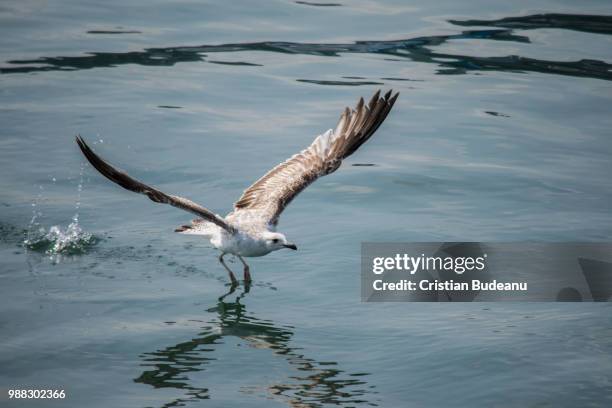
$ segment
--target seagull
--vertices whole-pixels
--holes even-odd
[[[273,168],[244,191],[241,197],[234,203],[233,210],[223,217],[186,198],[168,194],[134,179],[126,173],[114,167],[95,153],[80,135],[76,137],[76,142],[87,160],[106,178],[128,190],[145,195],[154,202],[168,204],[198,216],[188,225],[182,225],[174,230],[179,233],[203,236],[220,252],[219,261],[228,272],[232,288],[239,284],[234,274],[223,260],[227,253],[236,256],[244,266],[243,274],[245,286],[251,284],[251,273],[243,257],[259,257],[284,248],[297,250],[297,246],[276,230],[280,214],[289,203],[305,188],[319,178],[332,173],[340,167],[342,160],[351,155],[372,136],[388,115],[399,95],[390,90],[381,98],[379,89],[366,105],[361,97],[354,109],[345,108],[335,128],[331,129],[316,137],[310,146]]]

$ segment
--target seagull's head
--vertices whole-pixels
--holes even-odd
[[[266,232],[263,234],[263,238],[267,247],[271,251],[273,251],[285,248],[288,248],[293,250],[297,250],[297,246],[295,244],[288,242],[286,238],[282,233],[272,232]]]

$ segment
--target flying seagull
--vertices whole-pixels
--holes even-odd
[[[249,268],[243,257],[258,257],[283,248],[297,250],[296,245],[288,241],[284,235],[276,231],[279,216],[287,205],[303,190],[318,178],[334,172],[340,167],[342,160],[352,154],[373,135],[391,110],[399,94],[389,91],[381,98],[379,89],[366,106],[362,97],[354,109],[345,108],[336,127],[316,137],[311,145],[272,169],[248,188],[234,205],[233,211],[224,217],[215,214],[206,208],[183,197],[167,194],[135,179],[111,165],[92,151],[81,136],[76,136],[76,142],[87,159],[102,175],[128,190],[146,195],[154,202],[168,204],[199,216],[189,224],[178,227],[175,231],[184,234],[200,235],[208,238],[213,246],[221,251],[219,261],[228,272],[233,287],[238,283],[234,274],[224,261],[224,255],[231,254],[237,256],[244,266],[244,284],[251,284]]]

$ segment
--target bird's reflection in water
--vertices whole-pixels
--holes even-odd
[[[271,398],[281,401],[292,407],[322,407],[328,405],[344,407],[363,406],[377,406],[371,400],[376,391],[363,379],[368,373],[347,373],[337,367],[337,362],[324,362],[309,358],[300,353],[298,348],[290,344],[293,334],[291,326],[279,326],[268,320],[260,319],[248,312],[241,301],[249,292],[249,287],[239,294],[234,293],[236,288],[232,287],[230,291],[218,299],[217,305],[207,311],[216,314],[216,318],[194,339],[141,355],[143,366],[150,367],[134,381],[150,385],[156,388],[174,388],[184,390],[185,396],[163,405],[163,407],[183,406],[194,401],[213,398],[209,389],[205,384],[195,384],[188,374],[206,370],[209,363],[215,360],[215,348],[223,338],[234,336],[246,342],[257,349],[269,349],[272,357],[284,359],[296,373],[281,383],[269,384],[264,385]],[[234,301],[226,301],[234,296]]]

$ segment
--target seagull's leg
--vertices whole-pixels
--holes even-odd
[[[249,267],[242,257],[239,254],[238,257],[243,264],[244,266],[244,278],[245,284],[250,284],[252,281]]]
[[[234,286],[238,285],[238,282],[235,276],[231,270],[225,263],[223,259],[223,258],[226,254],[227,253],[222,253],[219,258],[220,263],[221,263],[228,272],[231,281],[231,285]]]

